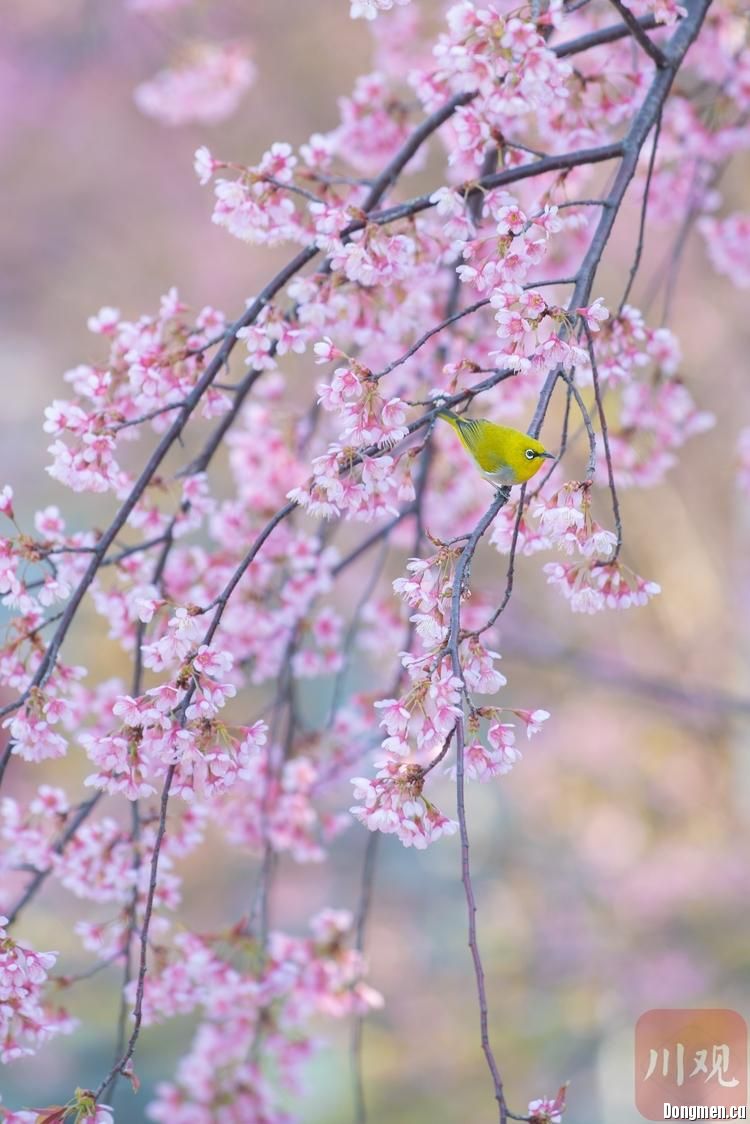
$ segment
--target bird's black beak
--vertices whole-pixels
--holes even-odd
[[[538,455],[541,457],[547,459],[557,460],[556,454],[546,451]]]

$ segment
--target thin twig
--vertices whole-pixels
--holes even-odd
[[[490,303],[490,298],[483,298],[449,316],[423,334],[407,351],[376,374],[372,376],[373,380],[379,380],[390,373],[409,359],[431,338],[446,328],[461,319],[472,314],[482,308],[487,307]]]
[[[570,312],[585,305],[589,298],[597,270],[611,233],[622,200],[635,172],[641,148],[661,111],[678,69],[687,51],[699,32],[711,0],[696,0],[694,7],[678,27],[664,51],[667,64],[657,72],[626,136],[621,144],[621,161],[607,200],[609,205],[603,209],[598,225],[583,261],[576,286],[569,305]],[[554,389],[561,372],[560,368],[556,368],[547,375],[528,433],[538,437]]]
[[[596,438],[590,414],[574,382],[573,377],[561,371],[561,377],[568,387],[578,406],[587,435],[589,444],[589,458],[586,473],[586,480],[593,479],[596,469]]]
[[[551,635],[540,641],[533,641],[528,634],[522,637],[513,636],[508,639],[505,650],[507,657],[531,663],[535,666],[552,666],[566,673],[581,675],[593,683],[599,683],[617,690],[642,696],[660,705],[673,707],[678,715],[684,714],[685,710],[703,711],[720,717],[728,715],[750,716],[750,698],[699,684],[683,684],[667,678],[644,674],[637,669],[607,658],[600,652],[582,652],[561,643]]]
[[[415,503],[411,503],[385,524],[360,541],[353,549],[332,568],[331,575],[335,578],[381,540],[388,537],[395,528],[406,518],[415,513],[416,509]]]
[[[374,831],[369,833],[365,847],[362,871],[360,897],[355,923],[354,949],[361,953],[364,951],[366,927],[371,908],[380,832]],[[355,1124],[366,1124],[367,1113],[364,1087],[362,1045],[364,1030],[364,1018],[356,1017],[353,1022],[350,1049],[350,1064],[352,1076]]]
[[[364,611],[381,577],[389,551],[389,533],[382,535],[381,550],[369,577],[363,588],[356,605],[341,645],[342,663],[334,682],[327,724],[327,728],[332,726],[339,708],[348,666],[348,659],[354,646]],[[388,526],[390,530],[396,524],[397,520],[392,520]]]
[[[372,902],[373,886],[377,859],[379,832],[372,832],[369,836],[365,851],[360,893],[355,926],[355,949],[363,953],[366,927]],[[367,1111],[363,1073],[363,1054],[364,1016],[356,1015],[353,1021],[350,1045],[350,1063],[356,1124],[366,1124]],[[416,528],[412,554],[418,556],[424,536],[422,510],[433,454],[432,429],[427,435],[420,465],[420,471],[415,490]],[[406,674],[406,669],[403,664],[399,668],[389,695],[397,697]],[[414,620],[410,619],[407,626],[404,650],[410,650],[415,632]],[[453,303],[454,297],[452,292],[448,302],[448,308]]]
[[[140,893],[139,879],[142,859],[140,846],[141,822],[139,801],[134,799],[131,809],[134,883],[128,908],[125,950],[125,966],[121,985],[116,1037],[111,1077],[102,1095],[107,1104],[113,1096],[122,1070],[117,1064],[125,1049],[127,1030],[128,1005],[126,992],[132,977],[132,945],[138,922],[138,901]],[[142,692],[143,666],[142,648],[148,629],[148,623],[139,620],[134,643],[134,662],[132,682],[132,695],[137,698]],[[163,545],[152,574],[152,584],[163,592],[163,581],[164,573],[174,542],[174,535],[177,519],[175,514],[165,532]]]
[[[616,546],[613,554],[605,560],[608,564],[616,562],[621,550],[623,539],[623,532],[620,508],[613,467],[606,416],[604,408],[592,334],[588,324],[584,324],[584,328],[591,365],[594,390],[601,431],[607,469],[608,481],[617,538]]]
[[[458,186],[455,190],[469,200],[478,193],[483,193],[498,187],[505,186],[554,171],[566,171],[579,166],[600,163],[623,157],[623,142],[613,142],[605,145],[550,156],[496,172]],[[436,205],[433,191],[387,209],[374,212],[365,220],[356,220],[346,227],[344,233],[348,235],[363,228],[369,223],[382,225],[413,216],[431,208]]]
[[[427,765],[422,768],[422,780],[446,757],[456,731],[455,724],[445,739],[440,751]]]
[[[168,412],[183,408],[187,402],[183,398],[182,400],[156,408],[135,418],[129,419],[106,427],[108,432],[116,433],[124,429],[139,425],[162,415]]]
[[[509,552],[509,558],[504,595],[499,605],[481,628],[469,633],[462,634],[465,639],[471,636],[478,637],[483,633],[493,627],[506,608],[513,593],[518,540],[527,497],[527,484],[524,483],[520,493]]]
[[[187,421],[198,405],[203,395],[223,366],[235,345],[239,331],[253,322],[266,304],[318,251],[316,247],[308,247],[296,255],[294,259],[281,269],[229,329],[221,346],[186,399],[178,416],[159,442],[111,524],[98,541],[90,563],[67,603],[63,617],[42,658],[30,685],[10,707],[16,710],[25,703],[33,688],[42,686],[53,671],[60,650],[80,604],[95,578],[104,556],[124,525],[174,443],[179,440]],[[12,752],[14,743],[10,740],[0,760],[0,786]]]
[[[619,0],[609,0],[632,33],[634,38],[659,69],[665,68],[668,64],[668,60],[660,48],[648,37],[642,24],[629,8]]]
[[[618,316],[622,314],[623,309],[627,303],[641,260],[644,245],[646,216],[651,185],[655,164],[656,153],[660,135],[662,119],[662,112],[660,111],[656,121],[652,151],[651,151],[641,207],[638,239],[635,253],[628,280],[618,310]]]
[[[96,806],[104,795],[104,791],[99,791],[87,801],[80,805],[51,849],[53,855],[62,854],[67,844],[75,835],[79,828]],[[52,872],[52,865],[42,870],[38,871],[29,883],[15,904],[8,913],[7,929],[14,924],[24,907],[35,895]]]
[[[470,851],[464,792],[464,757],[465,743],[464,716],[463,711],[456,724],[456,764],[457,812],[461,844],[461,871],[468,916],[468,942],[473,962],[479,1006],[481,1045],[491,1076],[499,1113],[499,1124],[506,1124],[508,1112],[501,1075],[489,1039],[488,1006],[484,970],[478,943],[476,923],[477,908],[470,871]],[[458,560],[453,580],[448,650],[454,675],[463,681],[463,676],[459,653],[461,602],[465,578],[478,543],[508,499],[510,489],[500,489],[472,532]]]
[[[149,882],[140,933],[140,948],[135,1000],[133,1012],[133,1028],[125,1052],[117,1059],[94,1093],[94,1099],[98,1102],[106,1089],[110,1088],[117,1075],[124,1073],[133,1055],[142,1025],[143,1001],[147,963],[149,933],[157,882],[158,866],[161,849],[166,831],[167,810],[171,785],[177,768],[177,764],[171,764],[167,770],[160,800],[159,821],[151,859]]]

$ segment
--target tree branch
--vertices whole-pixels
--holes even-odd
[[[668,60],[658,46],[648,37],[643,26],[628,7],[619,0],[610,0],[611,4],[617,11],[632,34],[634,38],[659,69],[662,69],[668,65]]]

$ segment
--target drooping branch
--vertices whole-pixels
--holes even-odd
[[[623,20],[625,24],[632,33],[633,37],[658,68],[662,69],[668,65],[668,60],[657,44],[653,42],[647,34],[643,25],[627,6],[620,0],[609,0]]]
[[[659,72],[625,139],[608,145],[551,156],[529,152],[535,159],[517,167],[494,170],[498,149],[494,147],[480,177],[458,189],[471,211],[479,210],[485,192],[552,172],[617,160],[621,163],[607,199],[586,201],[601,207],[602,215],[577,276],[544,284],[574,284],[570,313],[588,301],[601,258],[649,131],[658,122],[671,82],[708,6],[706,2],[694,7],[663,51],[654,47]],[[109,528],[93,547],[50,548],[49,553],[76,552],[91,554],[91,561],[70,599],[29,689],[1,713],[7,714],[24,704],[32,687],[48,681],[72,623],[100,568],[161,545],[159,580],[173,543],[174,520],[165,534],[110,555],[121,531],[167,454],[175,446],[202,397],[228,363],[241,327],[251,324],[289,281],[320,254],[316,245],[303,248],[220,339],[212,342],[220,347],[185,400],[165,406],[125,424],[134,425],[171,410],[180,414],[160,441]],[[481,1044],[492,1078],[501,1124],[508,1119],[524,1119],[508,1111],[501,1074],[490,1043],[487,993],[477,931],[464,786],[465,723],[463,714],[440,752],[425,770],[425,774],[443,760],[455,733],[457,760],[457,795],[462,877],[468,915],[469,940],[479,1001]],[[134,893],[128,939],[139,937],[133,1030],[124,1045],[125,1005],[121,1009],[121,1035],[113,1065],[95,1095],[102,1098],[131,1063],[141,1031],[145,983],[149,969],[150,931],[176,764],[171,764],[164,779],[142,923],[137,933]],[[408,162],[460,106],[468,104],[475,95],[462,92],[419,124],[387,167],[372,181],[363,209],[367,213],[340,232],[344,239],[371,224],[384,225],[417,215],[433,206],[431,194],[378,210]],[[437,406],[428,406],[408,427],[408,438],[426,428],[423,475],[417,487],[417,498],[360,541],[332,571],[334,579],[378,542],[386,549],[390,534],[406,517],[416,516],[418,555],[423,532],[423,498]],[[500,491],[473,530],[455,541],[465,542],[456,568],[447,651],[455,675],[463,680],[459,645],[468,634],[461,630],[461,601],[477,546],[508,497]],[[273,531],[296,511],[295,503],[286,503],[265,524],[219,594],[202,611],[213,614],[204,641],[210,644],[243,576]],[[233,388],[234,400],[183,475],[206,471],[263,372],[251,368]],[[373,377],[379,380],[413,357],[427,342],[490,302],[484,299],[459,310],[460,284],[455,275],[444,319],[427,330],[404,353]],[[656,26],[651,16],[638,20],[623,12],[625,24],[595,32],[553,49],[561,58],[595,46],[632,35],[647,51],[645,30]],[[540,395],[531,431],[538,434],[558,378],[569,384],[562,441],[565,446],[571,399],[577,401],[593,448],[593,426],[573,381],[557,370],[551,373]],[[299,732],[290,670],[297,638],[294,632],[285,654],[283,682],[273,706],[275,715],[287,713],[285,754]],[[361,950],[371,896],[377,835],[369,837],[356,939]],[[491,370],[490,377],[441,401],[441,408],[469,402],[516,374],[511,370]],[[267,896],[275,854],[267,839],[259,893],[260,934],[263,945],[268,928]],[[504,598],[485,628],[493,624],[511,599],[516,551],[526,495],[522,490],[513,536]],[[620,547],[622,537],[604,414],[589,334],[596,399],[607,462]],[[356,1021],[353,1054],[357,1120],[365,1120],[361,1075],[361,1021]],[[59,855],[100,799],[101,793],[80,807],[52,850]],[[37,892],[50,872],[37,872],[10,916],[12,921]],[[134,693],[141,691],[143,629],[138,627],[134,663]],[[655,159],[655,144],[648,175],[634,275],[643,242],[646,203]],[[347,468],[356,466],[364,455],[378,457],[392,450],[379,446],[364,450]],[[8,745],[0,765],[0,780],[13,747]],[[178,708],[183,722],[192,689]],[[135,804],[133,837],[138,836],[139,810]],[[374,587],[378,569],[371,585],[366,587],[363,602]],[[347,639],[356,633],[356,613]],[[322,549],[325,535],[318,533],[318,547]],[[471,706],[464,683],[463,701]],[[406,648],[415,634],[411,625]],[[508,139],[507,146],[525,147]]]
[[[468,913],[468,941],[473,963],[479,1007],[480,1035],[481,1046],[491,1077],[499,1114],[499,1124],[506,1124],[508,1111],[501,1074],[489,1039],[489,1013],[484,969],[478,942],[476,919],[477,908],[470,867],[470,846],[465,804],[464,765],[465,735],[463,710],[456,723],[456,769],[457,813],[461,846],[461,873]],[[475,527],[461,553],[454,573],[449,633],[447,649],[454,676],[463,682],[463,674],[459,650],[461,631],[461,602],[469,568],[479,542],[509,498],[509,489],[499,489],[490,505]]]
[[[598,225],[583,261],[569,306],[571,313],[588,302],[597,270],[614,225],[627,189],[635,173],[640,153],[648,135],[659,117],[675,76],[690,46],[696,38],[712,0],[693,0],[690,10],[664,49],[666,65],[657,72],[644,100],[622,144],[621,161],[607,200],[608,206],[603,208]],[[536,437],[539,433],[560,371],[558,367],[548,375],[528,432]]]

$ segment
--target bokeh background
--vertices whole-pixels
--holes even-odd
[[[750,818],[749,504],[734,483],[736,433],[750,418],[748,296],[712,275],[696,235],[687,246],[669,322],[683,343],[684,373],[699,406],[718,415],[715,429],[691,441],[663,487],[624,494],[625,560],[664,590],[645,610],[580,619],[544,584],[537,559],[522,560],[500,643],[514,702],[552,711],[552,719],[510,776],[469,793],[474,867],[495,1049],[514,1111],[570,1079],[570,1117],[578,1124],[618,1124],[637,1117],[632,1102],[632,1043],[635,1020],[648,1007],[728,1006],[750,1016],[748,917]],[[105,303],[134,318],[154,308],[170,284],[195,308],[210,303],[235,316],[285,253],[247,247],[210,224],[211,194],[192,174],[192,153],[203,142],[218,156],[251,163],[276,138],[297,144],[337,123],[336,99],[370,68],[372,39],[365,24],[349,22],[347,0],[217,0],[160,18],[135,14],[118,0],[5,0],[0,45],[0,146],[2,153],[0,312],[0,482],[12,482],[22,523],[41,505],[59,503],[73,528],[106,518],[108,502],[69,494],[47,476],[43,407],[67,392],[62,372],[99,354],[85,319]],[[449,1124],[493,1119],[491,1091],[481,1055],[456,838],[421,853],[406,851],[392,837],[382,840],[368,942],[372,981],[387,1003],[366,1025],[365,1074],[372,1122]],[[259,77],[230,122],[168,129],[138,113],[131,94],[194,34],[248,43]],[[77,986],[69,1001],[82,1029],[0,1076],[4,1104],[20,1106],[62,1100],[77,1085],[95,1085],[109,1066],[116,1009],[115,976],[104,972]],[[366,833],[353,824],[326,865],[284,870],[274,900],[274,924],[296,929],[316,907],[356,905]],[[197,928],[214,929],[237,918],[247,898],[247,871],[216,842],[192,856],[185,878],[185,917]],[[351,1121],[346,1026],[326,1024],[318,1028],[326,1044],[310,1064],[299,1116],[308,1124]],[[121,1120],[139,1122],[155,1079],[170,1075],[193,1027],[187,1018],[144,1033],[136,1062],[143,1090],[118,1094]],[[73,973],[89,965],[68,923],[81,904],[49,888],[17,929],[37,947],[60,949],[59,971]],[[594,293],[617,300],[629,265],[637,214],[633,199],[620,221]],[[72,638],[68,652],[114,676],[123,666],[90,617]],[[633,303],[641,304],[676,232],[652,227]],[[738,162],[721,182],[727,211],[747,207],[748,166]],[[504,582],[504,563],[487,547],[474,565],[478,580]],[[83,768],[73,759],[45,777],[73,785]],[[365,571],[354,568],[340,608],[350,611]],[[375,671],[362,653],[356,675],[364,683]],[[649,304],[650,323],[661,321],[660,293]],[[19,767],[14,776],[19,793],[33,779]],[[429,168],[411,181],[415,189],[431,185]],[[436,0],[422,0],[428,19],[441,10]],[[452,807],[448,781],[441,806]]]

